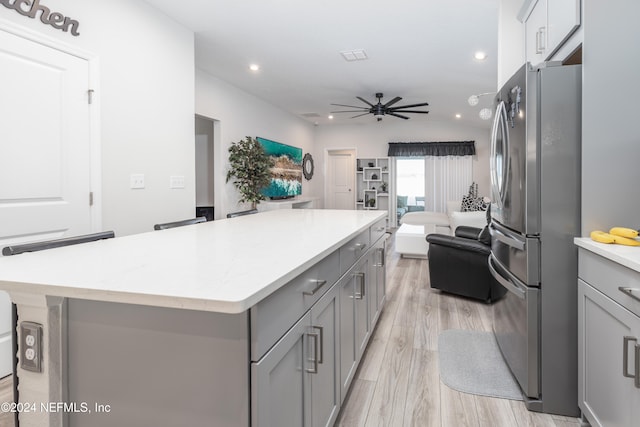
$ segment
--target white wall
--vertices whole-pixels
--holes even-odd
[[[314,125],[280,109],[221,80],[197,68],[195,81],[196,91],[195,103],[197,114],[217,120],[219,128],[214,145],[215,169],[215,218],[225,217],[227,213],[247,209],[251,206],[244,204],[238,204],[238,194],[232,183],[225,183],[228,166],[228,149],[232,143],[250,136],[254,137],[259,136],[293,146],[302,148],[305,153],[310,152],[316,163],[320,153],[314,144]],[[311,181],[303,180],[303,196],[312,196],[323,197],[323,181],[315,174]]]
[[[524,2],[523,0],[500,0],[499,10],[498,31],[498,74],[497,89],[501,88],[508,80],[525,62],[525,25],[516,18]]]
[[[98,58],[99,87],[94,88],[100,112],[99,122],[100,130],[102,184],[102,229],[113,229],[118,236],[152,230],[153,223],[193,217],[195,204],[194,175],[194,58],[193,33],[139,0],[86,1],[82,0],[46,0],[41,4],[79,22],[79,37],[74,36],[0,6],[0,18],[9,21],[93,54]],[[132,173],[145,173],[146,188],[142,190],[130,190],[128,177]],[[186,190],[169,190],[169,175],[185,175]]]
[[[588,1],[584,7],[584,18],[582,155],[582,231],[584,236],[595,230],[606,230],[615,226],[640,228],[640,200],[638,194],[640,147],[640,135],[637,115],[640,86],[636,83],[640,60],[640,51],[637,47],[637,42],[640,38],[640,29],[636,23],[640,14],[640,3],[636,0],[613,0],[608,2]]]
[[[316,170],[324,175],[325,168],[324,155],[327,149],[356,148],[358,157],[387,157],[388,142],[464,141],[473,139],[476,143],[476,156],[474,156],[473,175],[474,181],[478,183],[480,195],[489,195],[490,186],[489,173],[489,153],[490,123],[484,128],[464,125],[460,122],[452,121],[433,121],[403,120],[392,118],[386,118],[381,122],[377,122],[372,119],[370,123],[362,123],[350,125],[333,125],[317,126],[316,131],[316,150],[323,154],[315,158]]]

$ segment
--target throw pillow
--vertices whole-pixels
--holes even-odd
[[[408,196],[397,196],[397,208],[403,208],[407,206],[407,204]]]

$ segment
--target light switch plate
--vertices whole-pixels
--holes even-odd
[[[20,323],[20,360],[22,369],[35,372],[42,372],[42,341],[43,329],[42,325],[37,323],[24,321]]]
[[[181,189],[185,188],[185,177],[183,176],[170,176],[170,189]]]

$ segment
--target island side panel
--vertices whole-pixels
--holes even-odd
[[[68,402],[87,403],[91,413],[69,413],[70,425],[98,427],[120,425],[135,427],[188,425],[244,427],[249,426],[249,350],[248,313],[227,314],[71,299],[68,304]]]

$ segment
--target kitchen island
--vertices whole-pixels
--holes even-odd
[[[335,419],[384,302],[384,269],[385,213],[370,211],[305,210],[277,211],[112,239],[0,259],[0,289],[8,291],[18,309],[19,325],[26,321],[42,325],[42,372],[32,372],[18,367],[21,426],[104,426],[121,425],[136,426],[209,425],[213,426],[326,425]]]

